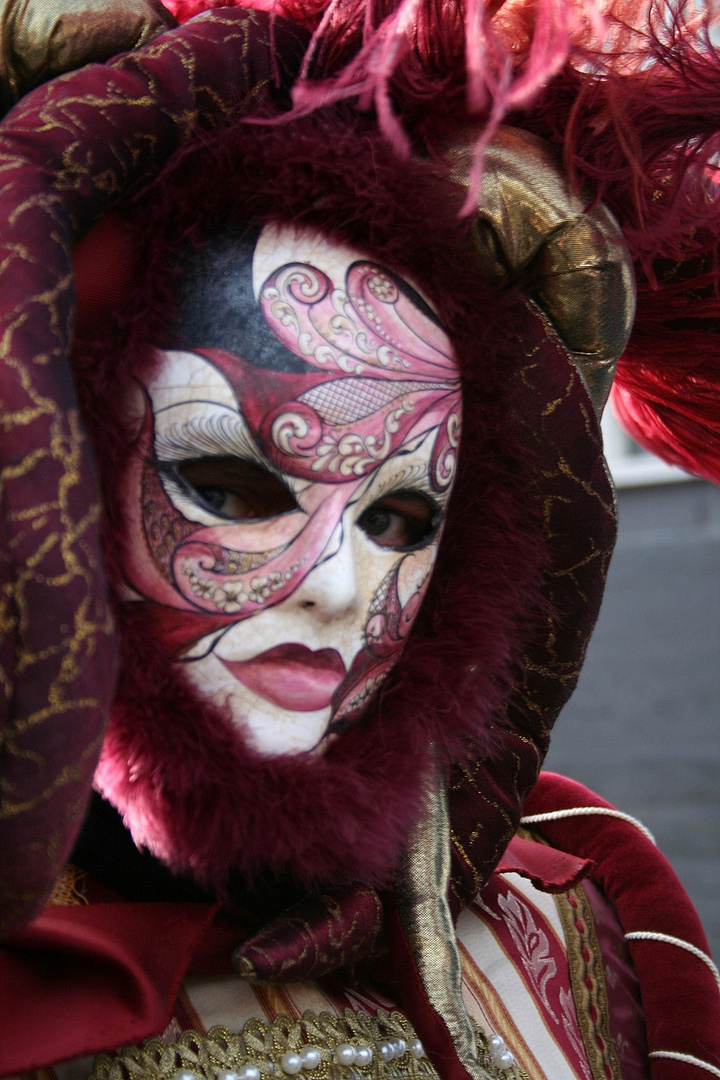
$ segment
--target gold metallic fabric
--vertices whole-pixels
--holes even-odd
[[[0,106],[4,112],[29,90],[55,76],[93,62],[103,62],[116,54],[141,46],[176,23],[159,0],[2,0],[0,11]]]
[[[403,930],[415,960],[418,973],[430,1004],[444,1022],[452,1038],[460,1062],[474,1080],[491,1080],[492,1075],[481,1061],[486,1055],[476,1027],[469,1018],[462,999],[462,965],[447,898],[450,878],[450,826],[445,785],[434,768],[427,778],[421,816],[414,829],[406,849],[396,891]],[[514,1067],[505,1074],[508,1078],[525,1076],[522,1071]]]
[[[610,211],[601,202],[588,209],[583,193],[574,193],[552,147],[529,133],[508,127],[500,127],[486,151],[477,215],[473,223],[473,237],[484,274],[494,283],[523,273],[533,297],[551,321],[582,374],[598,415],[607,400],[617,361],[629,338],[635,311],[635,290],[632,262],[621,231]],[[477,130],[472,128],[462,140],[443,149],[451,167],[451,179],[469,185]]]

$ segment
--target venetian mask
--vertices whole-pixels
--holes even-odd
[[[130,535],[124,567],[125,598],[153,604],[157,640],[202,698],[213,702],[240,728],[247,743],[263,755],[321,751],[331,737],[360,714],[397,661],[421,603],[434,564],[453,480],[460,425],[460,376],[447,335],[427,303],[410,284],[366,257],[303,228],[268,226],[252,243],[225,244],[221,258],[193,279],[183,320],[182,347],[158,351],[156,367],[144,380],[135,410],[141,435],[121,492]]]

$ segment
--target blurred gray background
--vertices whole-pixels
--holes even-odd
[[[680,877],[702,917],[716,963],[720,958],[720,489],[697,480],[687,481],[675,474],[657,475],[647,460],[631,459],[628,478],[623,476],[622,462],[612,467],[617,480],[633,485],[647,475],[651,482],[619,489],[618,496],[620,519],[619,539],[611,567],[606,595],[578,688],[556,725],[546,767],[579,780],[647,825]]]

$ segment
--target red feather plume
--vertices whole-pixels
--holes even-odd
[[[720,231],[720,200],[716,183],[720,125],[719,58],[710,36],[714,7],[671,0],[434,0],[255,0],[253,5],[290,18],[314,32],[293,94],[294,116],[338,100],[351,99],[376,112],[379,125],[399,153],[406,155],[417,142],[432,143],[432,133],[471,116],[485,121],[478,139],[468,211],[481,184],[483,151],[500,121],[511,120],[556,143],[575,182],[609,204],[622,226],[638,269],[638,305],[635,332],[618,369],[613,405],[634,439],[669,462],[720,482],[720,360],[717,340],[720,323],[717,248]],[[167,5],[180,20],[219,4],[214,0],[167,0]]]

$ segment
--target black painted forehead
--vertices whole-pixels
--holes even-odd
[[[271,371],[302,373],[313,369],[283,345],[271,331],[254,296],[252,274],[252,261],[260,230],[256,228],[242,227],[210,237],[205,245],[190,255],[180,278],[178,319],[175,326],[174,347],[190,350],[213,348],[224,350],[254,365]]]
[[[190,351],[211,348],[221,349],[243,359],[254,366],[277,372],[300,373],[315,369],[283,345],[271,331],[255,298],[253,286],[253,257],[261,230],[257,227],[241,226],[210,237],[202,247],[190,254],[181,274],[179,290],[179,309],[173,347]],[[437,316],[418,292],[391,271],[386,269],[399,289],[424,316],[439,326]]]

